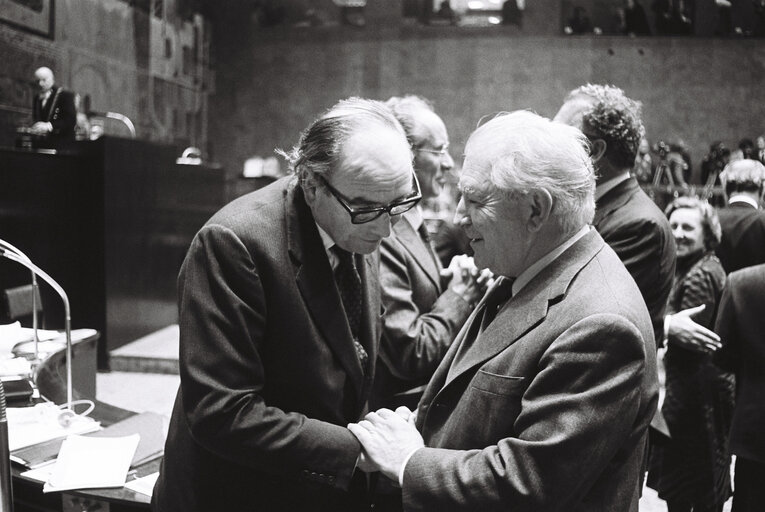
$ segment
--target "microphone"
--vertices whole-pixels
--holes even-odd
[[[11,476],[8,425],[6,413],[6,398],[2,381],[0,381],[0,512],[13,512],[12,487]]]
[[[18,263],[27,268],[46,282],[56,291],[61,298],[64,305],[65,318],[66,354],[66,373],[67,381],[66,385],[67,395],[66,409],[71,411],[73,399],[72,396],[72,353],[71,324],[70,305],[67,294],[59,284],[43,270],[26,258],[21,257],[18,253],[7,248],[10,244],[3,242],[0,245],[0,256]]]
[[[31,274],[32,278],[32,314],[33,330],[34,352],[34,365],[39,364],[39,359],[38,346],[39,342],[38,329],[38,315],[37,298],[39,294],[39,287],[37,281],[37,276],[32,270]],[[9,243],[0,239],[0,249],[4,248],[15,253],[26,261],[31,263],[31,260],[20,250]]]

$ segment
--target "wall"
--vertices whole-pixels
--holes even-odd
[[[200,15],[184,20],[175,13],[177,0],[165,0],[165,11],[153,16],[122,1],[114,0],[55,1],[53,37],[46,37],[0,22],[0,53],[3,57],[3,64],[0,68],[0,146],[13,146],[16,126],[31,125],[31,105],[35,91],[30,82],[37,67],[47,66],[54,70],[57,83],[91,99],[90,107],[93,111],[122,113],[132,120],[139,138],[205,147],[207,142],[207,86],[210,78],[208,54],[209,32]],[[108,135],[129,136],[129,130],[120,122],[106,118],[103,128]]]
[[[765,46],[762,40],[748,39],[585,37],[520,37],[515,27],[474,28],[401,26],[376,30],[368,25],[366,30],[338,29],[281,29],[233,28],[226,37],[216,29],[214,43],[218,71],[217,92],[211,99],[211,149],[215,158],[231,171],[240,170],[245,159],[253,155],[269,156],[275,147],[289,147],[297,141],[299,133],[319,112],[339,99],[353,95],[384,99],[394,94],[415,93],[431,98],[450,131],[454,157],[461,155],[465,139],[482,116],[496,111],[528,108],[548,117],[554,115],[568,90],[587,82],[612,83],[625,89],[629,96],[644,102],[644,117],[649,139],[682,139],[690,148],[695,169],[713,140],[722,140],[734,147],[741,138],[765,133]]]

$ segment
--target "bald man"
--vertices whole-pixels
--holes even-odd
[[[34,74],[34,83],[37,89],[33,102],[33,118],[34,124],[29,128],[33,134],[43,137],[45,142],[55,145],[60,142],[73,141],[75,137],[76,114],[75,99],[75,94],[55,85],[55,78],[52,70],[46,67],[39,67]]]

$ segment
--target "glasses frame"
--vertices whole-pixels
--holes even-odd
[[[400,215],[410,210],[416,206],[422,198],[419,182],[414,172],[412,175],[415,188],[413,195],[403,200],[386,206],[365,208],[355,208],[349,205],[341,193],[336,189],[321,175],[315,175],[329,191],[333,196],[350,215],[352,224],[363,224],[374,221],[386,212],[392,217],[391,210],[397,207],[411,204],[407,209],[395,215]],[[359,215],[375,213],[377,214],[372,218],[359,221],[358,219]]]
[[[414,147],[413,150],[420,152],[425,152],[442,156],[442,157],[448,154],[449,147],[449,143],[445,143],[443,148],[439,150],[420,147]]]

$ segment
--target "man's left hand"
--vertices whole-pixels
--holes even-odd
[[[365,453],[365,458],[372,461],[379,471],[394,482],[398,482],[400,472],[408,457],[415,451],[425,445],[421,436],[412,423],[406,420],[400,412],[394,412],[388,409],[381,409],[380,411],[368,413],[364,420],[356,424],[349,424],[348,428],[358,439],[362,445]]]

